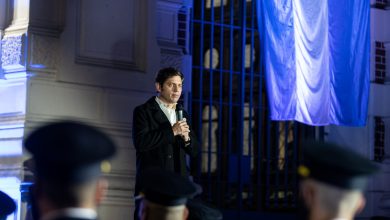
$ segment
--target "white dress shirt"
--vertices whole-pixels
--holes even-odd
[[[170,121],[171,125],[175,124],[177,121],[175,108],[171,108],[166,104],[162,101],[156,96],[156,98],[155,99],[158,104],[160,108],[164,113],[168,119]],[[176,106],[175,104],[174,107]]]

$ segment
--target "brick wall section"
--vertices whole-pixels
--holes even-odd
[[[375,44],[375,82],[378,83],[382,84],[385,82],[386,72],[386,53],[385,49],[384,44],[383,42],[376,41]]]

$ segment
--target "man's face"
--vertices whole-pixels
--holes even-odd
[[[164,82],[162,86],[158,83],[156,83],[156,88],[159,93],[160,93],[159,98],[164,102],[167,104],[176,104],[179,99],[181,95],[182,91],[182,81],[180,76],[174,76],[169,78]]]

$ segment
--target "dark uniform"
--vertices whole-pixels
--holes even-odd
[[[363,156],[351,150],[333,143],[311,141],[303,143],[303,161],[298,168],[298,174],[302,177],[302,181],[309,179],[325,184],[329,187],[342,190],[342,192],[360,192],[364,190],[369,176],[378,172],[379,172],[379,166]],[[302,204],[301,218],[307,218],[309,213],[311,213],[311,218],[317,218],[312,215],[317,215],[313,212],[312,214],[309,209],[308,211],[306,206]],[[350,211],[349,215],[354,215],[353,210],[348,210]],[[339,201],[334,201],[334,204],[338,204]],[[327,213],[333,215],[337,215],[334,213]]]
[[[38,183],[44,183],[44,187],[41,187],[50,198],[55,205],[62,208],[66,208],[75,202],[72,196],[67,197],[66,189],[72,191],[72,187],[85,183],[92,180],[98,179],[102,172],[107,172],[111,165],[106,160],[113,156],[116,151],[116,147],[112,140],[105,134],[99,130],[91,126],[81,123],[70,121],[61,121],[48,124],[41,127],[32,132],[26,139],[24,144],[26,148],[33,156],[35,163],[35,173]],[[75,216],[59,216],[59,219],[75,219]]]
[[[16,207],[15,203],[12,199],[12,198],[8,196],[8,195],[1,191],[0,192],[0,220],[5,220],[7,217],[9,215],[15,211]]]

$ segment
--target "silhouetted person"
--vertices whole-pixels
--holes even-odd
[[[379,171],[379,167],[369,160],[357,153],[332,143],[325,143],[310,141],[303,144],[303,153],[304,163],[299,166],[298,172],[303,179],[301,181],[301,195],[308,210],[308,220],[323,220],[342,219],[347,220],[351,219],[364,208],[365,203],[365,199],[362,192],[365,189],[368,176],[373,174]]]
[[[0,220],[4,220],[7,219],[8,215],[12,214],[15,210],[16,209],[16,205],[13,199],[6,194],[4,192],[0,191]]]
[[[183,220],[187,219],[189,213],[186,204],[188,199],[200,192],[200,187],[193,183],[188,179],[170,171],[167,171],[160,168],[152,168],[142,172],[140,175],[139,180],[143,187],[139,196],[142,198],[138,215],[141,220]]]
[[[26,148],[33,156],[35,163],[35,170],[36,178],[33,189],[32,194],[38,214],[36,216],[43,220],[58,220],[75,219],[79,220],[88,219],[97,219],[96,207],[102,200],[109,183],[102,176],[102,172],[108,172],[110,168],[110,163],[106,160],[113,156],[116,151],[116,147],[110,138],[105,134],[99,130],[91,126],[81,123],[69,121],[62,121],[48,124],[38,128],[27,137],[24,144]]]

